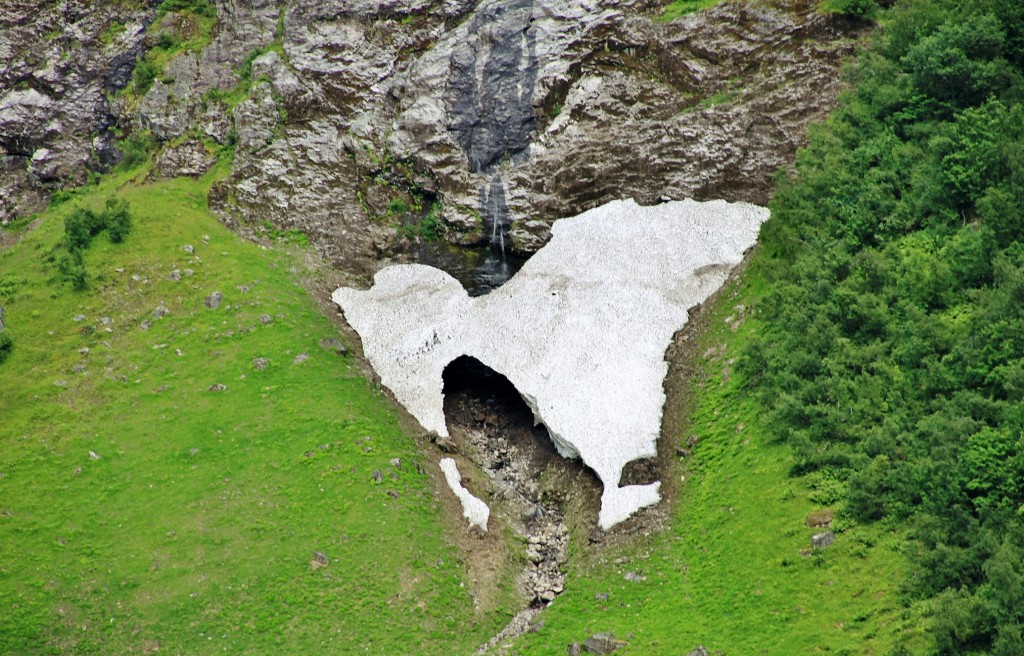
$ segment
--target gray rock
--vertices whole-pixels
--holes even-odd
[[[265,370],[269,366],[270,362],[267,358],[262,357],[258,357],[252,360],[252,366],[255,370],[260,371]]]
[[[5,311],[4,307],[0,304],[0,330],[4,330],[5,329],[5,325],[4,321],[5,317]]]
[[[309,359],[309,355],[305,353],[297,354],[293,360],[293,365],[297,365],[301,364]]]
[[[582,656],[582,646],[578,643],[570,643],[567,648],[567,656]]]
[[[457,453],[458,449],[457,445],[451,437],[446,435],[442,436],[434,434],[431,439],[442,452],[451,454],[452,453]]]
[[[207,308],[212,309],[218,309],[222,302],[223,296],[220,291],[215,291],[204,299],[204,304]]]
[[[155,320],[163,317],[169,314],[169,309],[165,305],[161,304],[152,312],[152,316]]]
[[[227,386],[220,383],[211,385],[208,389],[208,391],[213,392],[222,392],[227,390]]]
[[[85,320],[85,316],[81,314],[78,314],[73,317],[73,321],[79,323]]]
[[[95,460],[100,460],[101,456],[95,452],[91,450],[88,452],[90,459]]]
[[[340,356],[343,356],[347,354],[347,349],[341,341],[336,338],[320,339],[320,346],[326,350],[334,353]]]
[[[170,272],[166,278],[170,281],[180,281],[182,276],[180,270],[176,269]]]
[[[179,176],[202,177],[216,162],[216,157],[207,151],[205,144],[201,140],[193,138],[175,146],[168,148],[159,154],[156,160],[155,173],[165,178],[171,178]]]
[[[609,633],[599,633],[591,636],[586,639],[583,644],[583,650],[585,653],[603,656],[610,654],[626,644],[624,641],[617,640],[613,634]]]
[[[401,458],[393,458],[388,461],[390,466],[396,469],[401,469],[402,463]]]
[[[262,324],[266,325],[272,323],[273,319],[270,314],[262,314],[257,318]]]
[[[685,656],[708,656],[708,650],[703,646],[698,646],[693,650]]]
[[[382,482],[383,478],[382,472],[378,469],[373,471],[371,478],[374,482],[378,483]]]
[[[195,253],[195,251],[194,246],[190,244],[186,244],[181,247],[181,250],[187,254],[191,255]]]
[[[834,544],[836,537],[835,533],[831,531],[827,531],[811,536],[811,543],[813,548],[826,548]]]
[[[646,581],[647,577],[638,573],[634,571],[627,571],[623,578],[628,581],[633,582],[641,582]]]

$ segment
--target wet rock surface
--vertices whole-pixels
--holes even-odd
[[[158,32],[187,37],[196,29],[189,15],[115,3],[93,6],[16,1],[0,8],[0,221],[9,221],[41,208],[52,190],[85,182],[87,170],[103,170],[119,159],[115,131],[128,135],[149,130],[160,145],[158,175],[202,175],[215,148],[235,144],[232,174],[211,192],[210,204],[230,225],[251,230],[269,221],[280,230],[301,229],[330,261],[356,273],[373,272],[381,259],[416,260],[420,255],[418,225],[431,214],[446,240],[533,253],[548,240],[552,222],[628,195],[644,204],[687,197],[766,202],[774,171],[790,162],[809,122],[825,115],[839,89],[839,61],[853,51],[856,28],[817,13],[811,0],[728,0],[707,11],[665,23],[653,21],[664,3],[653,0],[445,0],[287,1],[214,2],[219,17],[206,45],[171,56],[149,91],[131,103],[122,97],[138,58],[158,45]],[[236,89],[247,61],[248,96],[230,111],[219,95]]]

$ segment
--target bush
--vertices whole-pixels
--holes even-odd
[[[130,231],[132,222],[132,219],[127,202],[122,201],[118,201],[112,198],[107,201],[104,213],[104,220],[109,238],[112,243],[122,243]]]
[[[129,170],[148,161],[151,153],[155,147],[155,140],[149,131],[141,131],[134,134],[130,137],[120,142],[120,146],[122,157],[119,167],[123,170]]]
[[[148,59],[143,58],[138,60],[135,68],[133,72],[133,82],[135,93],[139,96],[143,96],[148,92],[156,78],[161,72],[156,63]]]
[[[62,256],[58,263],[58,272],[61,280],[69,284],[76,290],[84,290],[87,286],[87,275],[81,250],[75,249]]]
[[[0,363],[3,363],[9,355],[13,347],[13,340],[6,330],[0,330]]]
[[[868,17],[872,15],[878,7],[874,0],[827,0],[820,5],[823,12],[855,17]]]
[[[68,251],[83,249],[87,247],[95,235],[103,229],[103,218],[88,208],[78,207],[67,218],[65,222],[65,231],[64,244]]]
[[[217,11],[215,6],[208,0],[165,0],[158,9],[158,13],[162,14],[179,11],[190,11],[200,16],[211,18],[217,18]]]

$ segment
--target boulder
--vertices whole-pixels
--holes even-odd
[[[835,533],[831,531],[826,531],[812,536],[811,541],[812,547],[819,549],[826,548],[834,544],[836,537]]]
[[[605,656],[626,645],[625,641],[617,640],[613,634],[609,633],[599,633],[591,636],[586,639],[583,644],[583,650],[585,653],[592,654],[599,656]]]
[[[223,296],[220,291],[215,291],[204,299],[204,304],[207,308],[212,309],[218,309],[222,302]]]

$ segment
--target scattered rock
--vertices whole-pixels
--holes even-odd
[[[109,317],[105,316],[100,318],[100,324],[106,326],[110,324],[111,323],[111,319]]]
[[[184,276],[189,277],[193,276],[195,272],[193,271],[195,270],[187,268],[183,270],[183,272]]]
[[[399,494],[396,490],[390,489],[389,488],[386,492],[387,495],[393,498],[399,498]]]
[[[609,597],[607,593],[596,593],[594,596],[595,600],[602,601],[608,601]]]
[[[152,316],[155,320],[163,317],[169,314],[169,309],[165,305],[161,304],[152,312]]]
[[[624,576],[625,580],[633,582],[642,582],[647,580],[647,577],[638,573],[634,571],[628,571]]]
[[[297,365],[301,364],[309,359],[308,354],[304,353],[299,353],[293,360],[293,365]]]
[[[340,356],[343,356],[347,354],[347,349],[341,341],[335,338],[329,338],[320,340],[320,346],[326,350],[334,353]]]
[[[432,440],[441,451],[445,453],[457,453],[458,448],[454,440],[449,435],[442,436],[434,434],[433,433]]]
[[[262,314],[257,318],[262,324],[266,325],[271,323],[274,319],[268,314]]]
[[[194,447],[189,449],[189,455],[193,457],[199,454],[200,450]]]
[[[65,388],[68,386],[68,382],[64,380],[58,380],[54,382],[54,385],[60,387]]]
[[[820,549],[829,547],[835,542],[836,536],[832,531],[827,531],[822,533],[816,534],[811,537],[811,543],[814,548]]]
[[[583,652],[603,656],[610,654],[626,644],[624,641],[618,640],[610,633],[598,633],[587,638],[583,644]]]
[[[4,330],[5,328],[4,320],[5,316],[5,312],[4,308],[1,304],[0,307],[0,330]]]
[[[567,648],[567,656],[581,656],[582,652],[582,646],[578,643],[570,643]]]
[[[708,650],[703,646],[698,646],[693,650],[685,656],[708,656]]]
[[[218,291],[215,291],[204,299],[204,304],[207,308],[212,309],[217,309],[220,307],[223,297],[222,293]]]
[[[805,519],[805,525],[809,527],[830,527],[834,517],[834,511],[830,509],[825,509],[817,511],[813,511],[808,514]]]
[[[402,462],[400,458],[392,458],[389,462],[390,466],[396,469],[400,469],[401,467]]]
[[[101,456],[99,455],[94,451],[89,450],[89,455],[90,459],[94,460],[98,460],[97,461],[101,459]]]
[[[311,569],[316,569],[329,566],[329,558],[325,553],[319,550],[314,550],[312,559],[310,562]]]
[[[151,327],[151,321],[147,319],[142,322],[141,321],[140,328],[141,330],[146,331]]]
[[[181,271],[176,269],[170,272],[166,278],[170,281],[180,281],[182,276]]]
[[[227,390],[227,386],[218,382],[217,384],[211,385],[208,389],[208,391],[215,392],[222,392]]]
[[[377,483],[382,482],[383,478],[382,472],[378,469],[373,471],[372,476],[372,480]]]
[[[73,321],[77,323],[77,322],[81,322],[85,320],[85,316],[81,314],[78,314],[73,317]]]
[[[83,347],[78,350],[79,354],[84,356],[89,354],[91,350],[87,347]]]
[[[252,360],[252,367],[256,370],[260,371],[265,370],[269,366],[270,362],[267,358],[262,357],[258,357]]]
[[[186,244],[181,247],[181,250],[187,254],[192,255],[195,251],[194,247],[190,244]]]

